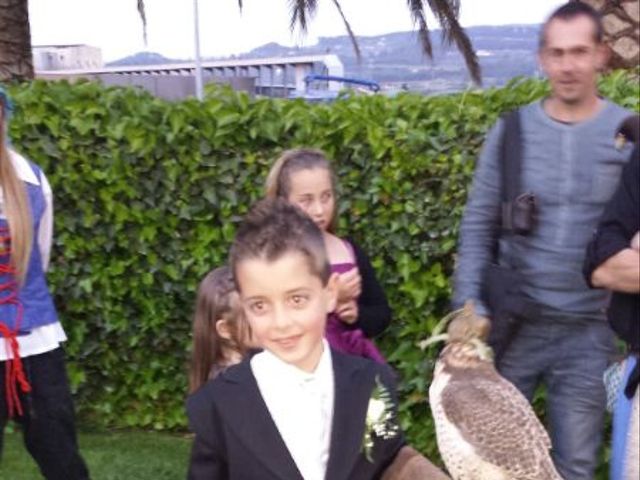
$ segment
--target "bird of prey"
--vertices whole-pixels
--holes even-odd
[[[443,321],[451,320],[446,334],[433,336],[420,344],[422,348],[438,340],[445,340],[446,344],[436,363],[433,379],[429,389],[429,399],[435,422],[438,447],[447,469],[454,480],[563,480],[555,469],[550,455],[551,443],[547,433],[524,396],[509,382],[498,374],[494,367],[491,350],[485,342],[490,326],[489,320],[475,313],[472,302],[467,302],[462,310],[455,312]]]

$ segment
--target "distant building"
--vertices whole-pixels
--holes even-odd
[[[32,47],[34,68],[38,71],[82,70],[88,70],[102,68],[104,65],[101,49],[99,48],[81,44],[73,45],[45,45]]]
[[[292,92],[303,93],[307,88],[305,80],[309,74],[316,74],[340,77],[344,76],[344,67],[338,56],[333,54],[286,57],[258,58],[242,58],[207,61],[201,62],[204,83],[211,82],[229,84],[232,88],[255,94],[276,97],[289,97]],[[195,95],[195,64],[191,62],[165,64],[112,66],[93,68],[43,68],[35,64],[36,77],[49,80],[87,78],[101,81],[106,85],[139,86],[158,96],[169,99],[175,99]],[[324,88],[337,92],[342,86],[334,82],[325,82]]]

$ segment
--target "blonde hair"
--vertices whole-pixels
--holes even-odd
[[[11,238],[10,261],[16,271],[15,275],[19,284],[23,284],[27,273],[31,252],[33,235],[32,228],[31,211],[24,182],[19,179],[11,160],[9,151],[6,145],[5,120],[6,111],[4,103],[0,102],[0,185],[3,195],[3,211],[7,221]]]
[[[230,269],[225,266],[213,270],[207,274],[200,284],[197,292],[196,305],[193,321],[193,344],[189,375],[189,391],[194,392],[215,374],[219,372],[227,366],[229,352],[236,352],[242,356],[248,351],[248,347],[245,343],[250,336],[250,328],[246,321],[232,277]],[[225,338],[219,334],[215,324],[219,320],[226,320],[229,327],[230,338]]]
[[[331,164],[322,150],[309,148],[299,148],[287,150],[275,161],[268,174],[265,185],[265,194],[266,198],[282,198],[287,200],[291,192],[291,178],[292,174],[304,170],[309,170],[319,168],[327,170],[329,174],[332,188],[335,196],[336,193],[337,180]],[[336,221],[337,201],[331,216],[331,220],[328,229],[329,232],[334,232],[336,228]]]

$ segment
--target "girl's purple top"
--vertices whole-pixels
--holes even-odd
[[[331,347],[343,353],[369,358],[381,363],[386,363],[384,358],[372,340],[366,337],[360,328],[352,328],[344,322],[342,322],[337,314],[334,312],[329,314],[326,329],[325,336]],[[331,272],[340,274],[345,273],[357,267],[356,262],[345,262],[343,263],[331,264]],[[346,246],[353,255],[353,250],[350,244],[345,241]]]

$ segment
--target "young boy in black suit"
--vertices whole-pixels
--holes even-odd
[[[280,480],[353,480],[378,479],[406,442],[396,422],[396,402],[393,375],[389,367],[364,358],[343,355],[330,349],[323,337],[327,314],[334,310],[336,299],[336,279],[330,272],[321,232],[311,219],[296,207],[280,199],[262,201],[253,208],[240,227],[231,250],[231,266],[245,312],[255,339],[264,347],[263,351],[230,368],[196,392],[186,401],[190,426],[196,435],[191,456],[188,478],[194,480],[239,479]]]

